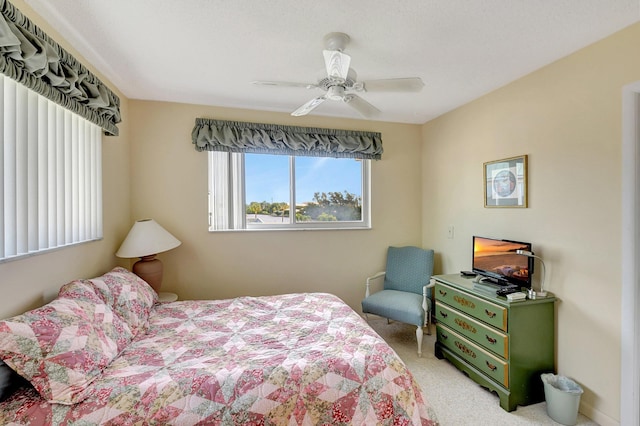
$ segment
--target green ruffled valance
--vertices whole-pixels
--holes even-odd
[[[32,90],[103,128],[106,134],[118,135],[116,124],[121,121],[119,98],[94,75],[25,16],[7,0],[0,0],[0,72],[19,82]]]
[[[309,156],[368,159],[380,159],[383,152],[381,134],[376,132],[370,132],[316,128],[217,120],[202,118],[197,118],[192,134],[192,141],[197,151],[214,151]]]

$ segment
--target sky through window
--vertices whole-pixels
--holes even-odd
[[[305,203],[311,201],[315,192],[347,192],[361,196],[361,162],[353,159],[339,159],[327,157],[308,157],[300,156],[295,158],[296,164],[296,203]],[[289,157],[280,155],[250,154],[245,154],[245,177],[246,203],[266,201],[270,203],[279,202],[289,202]]]

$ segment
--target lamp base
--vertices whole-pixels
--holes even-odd
[[[547,296],[547,292],[545,291],[536,291],[532,289],[529,289],[527,293],[527,297],[531,300],[546,298]]]
[[[132,272],[149,284],[158,294],[161,287],[163,275],[163,265],[161,261],[155,258],[156,254],[140,258],[133,266]]]

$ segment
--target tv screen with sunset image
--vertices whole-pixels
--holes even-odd
[[[472,264],[474,272],[494,280],[498,280],[500,284],[504,284],[504,281],[526,287],[530,287],[530,257],[515,253],[518,250],[531,251],[531,244],[521,242],[480,237],[473,237],[473,257]]]

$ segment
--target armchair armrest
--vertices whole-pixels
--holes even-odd
[[[427,306],[427,289],[429,289],[435,287],[436,281],[432,278],[431,277],[429,284],[423,286],[423,298],[422,307],[426,313],[424,314],[428,314]]]
[[[372,276],[366,278],[366,287],[365,298],[370,296],[370,282],[375,279],[385,276],[386,272],[387,271],[381,271],[383,272],[379,272]]]

